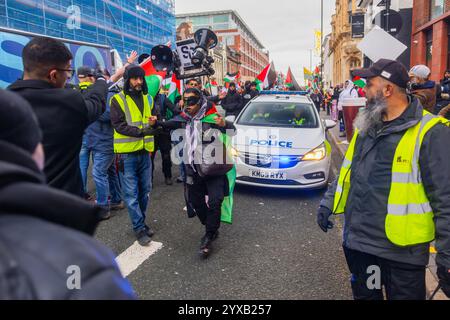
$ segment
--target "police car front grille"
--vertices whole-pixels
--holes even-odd
[[[245,164],[255,167],[259,168],[276,169],[283,169],[292,168],[296,166],[300,162],[298,156],[280,156],[264,155],[248,153],[244,153],[241,157]]]
[[[267,185],[277,185],[294,186],[298,186],[302,185],[302,184],[294,180],[278,180],[262,179],[243,176],[242,177],[238,177],[237,180],[246,182],[262,184]]]

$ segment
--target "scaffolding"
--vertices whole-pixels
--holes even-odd
[[[0,26],[54,37],[106,45],[117,50],[123,59],[132,49],[141,53],[150,51],[153,46],[175,40],[175,17],[174,0],[0,0]],[[79,18],[79,26],[74,27],[71,20]]]

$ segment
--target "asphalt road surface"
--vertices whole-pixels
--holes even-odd
[[[179,183],[168,187],[164,183],[158,154],[154,185],[152,189],[147,221],[156,232],[151,248],[142,250],[135,242],[127,212],[123,210],[99,226],[96,237],[124,260],[128,271],[124,271],[140,299],[193,299],[197,300],[236,299],[351,299],[349,276],[341,246],[341,229],[337,227],[325,235],[316,224],[316,209],[324,191],[290,191],[237,186],[235,193],[234,224],[228,225],[222,224],[219,237],[214,244],[211,256],[205,260],[198,256],[200,240],[205,232],[198,219],[188,219],[184,208],[183,187]],[[174,167],[174,177],[178,175],[178,168]]]

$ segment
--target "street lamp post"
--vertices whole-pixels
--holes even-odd
[[[320,67],[321,73],[321,78],[320,80],[321,86],[323,89],[323,57],[324,54],[323,49],[323,0],[321,0],[321,63]]]

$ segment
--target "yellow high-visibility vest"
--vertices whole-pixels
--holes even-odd
[[[92,85],[94,84],[90,82],[80,82],[78,86],[80,91],[84,91],[85,90]]]
[[[132,98],[128,95],[125,96],[123,91],[110,98],[116,100],[125,114],[127,124],[141,129],[149,127],[149,118],[151,117],[151,113],[154,106],[154,102],[152,97],[148,95],[143,95],[144,106],[143,111],[143,115]],[[136,137],[131,137],[123,135],[114,130],[114,152],[119,154],[126,153],[130,153],[145,150],[149,152],[154,152],[154,136]]]
[[[422,120],[414,126],[408,129],[398,144],[393,161],[391,185],[387,206],[387,215],[385,225],[385,231],[388,239],[396,245],[403,246],[416,245],[433,241],[435,237],[434,214],[421,179],[419,163],[420,151],[426,133],[437,124],[442,123],[450,127],[450,121],[433,115],[424,110]],[[333,214],[344,214],[351,184],[350,178],[352,162],[358,133],[357,129],[348,149],[341,170],[334,199]]]

